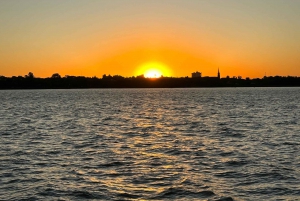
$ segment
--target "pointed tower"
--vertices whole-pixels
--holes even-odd
[[[218,77],[217,75],[218,79],[220,79],[220,72],[218,67]]]

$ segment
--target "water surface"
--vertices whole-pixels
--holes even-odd
[[[16,90],[0,91],[0,137],[0,200],[180,200],[300,200],[300,118],[300,88],[230,88],[228,89],[104,89],[82,90]]]

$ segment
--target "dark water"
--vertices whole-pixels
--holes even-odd
[[[0,137],[0,200],[180,200],[300,200],[300,88],[232,88],[228,89],[128,89],[72,90],[44,90],[0,91]]]

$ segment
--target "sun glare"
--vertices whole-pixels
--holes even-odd
[[[137,70],[137,75],[144,75],[144,77],[149,78],[158,78],[162,76],[170,76],[170,71],[168,67],[165,64],[157,62],[147,62],[149,63],[145,63],[139,66]]]
[[[151,69],[147,70],[144,74],[144,77],[149,78],[158,78],[162,76],[162,74],[159,70],[155,69]]]

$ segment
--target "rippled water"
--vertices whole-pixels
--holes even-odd
[[[300,88],[231,88],[227,89],[107,89],[85,90],[44,90],[0,91],[1,104],[0,111],[0,200],[155,200],[300,200],[300,100]]]

